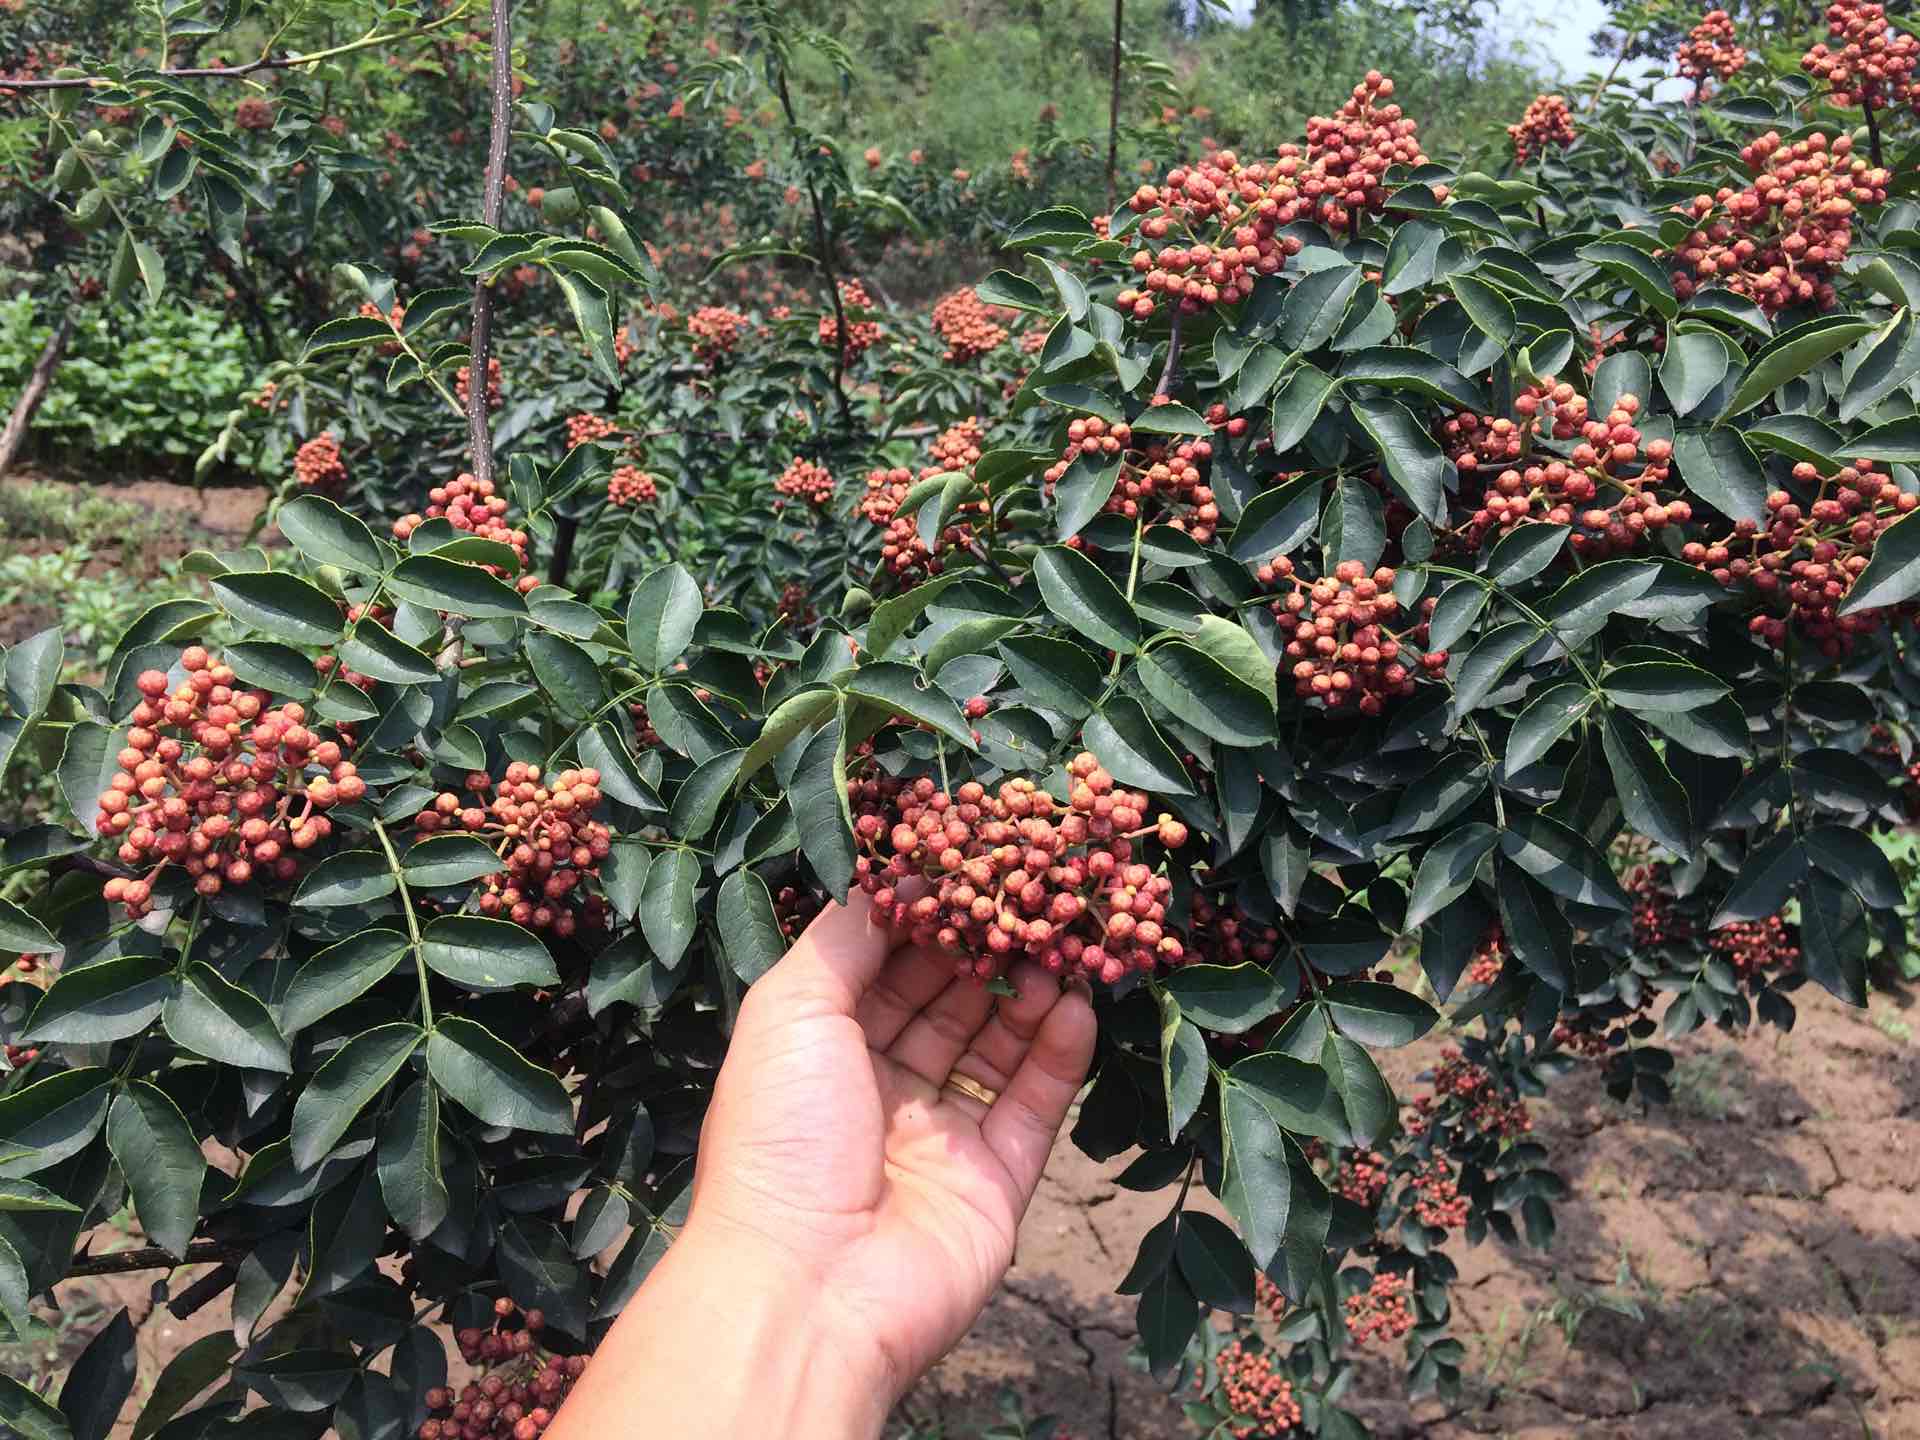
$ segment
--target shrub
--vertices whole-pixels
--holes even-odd
[[[272,511],[287,548],[194,559],[210,590],[139,615],[92,684],[60,683],[64,643],[50,630],[7,651],[1,760],[57,749],[64,822],[10,837],[0,940],[49,962],[0,989],[12,1075],[0,1100],[0,1315],[24,1332],[30,1295],[92,1266],[76,1239],[129,1198],[153,1264],[225,1262],[235,1350],[174,1362],[221,1386],[194,1409],[181,1371],[159,1386],[143,1421],[202,1434],[261,1398],[294,1433],[443,1423],[447,1326],[480,1358],[533,1327],[555,1392],[645,1279],[683,1221],[698,1120],[739,999],[823,903],[863,888],[894,924],[992,985],[1016,953],[1099,980],[1100,1053],[1072,1138],[1139,1190],[1178,1189],[1128,1272],[1147,1366],[1232,1433],[1361,1434],[1342,1404],[1358,1346],[1399,1346],[1412,1389],[1456,1394],[1464,1348],[1448,1332],[1454,1242],[1550,1243],[1563,1185],[1527,1101],[1587,1060],[1616,1097],[1667,1098],[1666,1034],[1791,1022],[1806,982],[1864,1004],[1871,944],[1899,944],[1900,881],[1870,833],[1906,822],[1920,569],[1910,200],[1845,114],[1752,62],[1710,102],[1662,110],[1605,87],[1521,180],[1429,160],[1387,76],[1368,74],[1268,159],[1196,154],[1106,217],[1054,204],[1004,235],[1021,266],[982,278],[974,301],[1031,317],[1038,350],[950,365],[927,320],[885,315],[820,246],[813,306],[754,316],[722,361],[635,241],[593,136],[523,98],[520,148],[549,158],[576,202],[538,230],[502,230],[499,207],[430,235],[483,283],[408,288],[369,264],[248,424],[297,432],[338,493],[286,483]],[[787,99],[784,56],[829,42],[745,4],[752,49],[690,65],[680,106]],[[818,236],[852,180],[797,114],[773,174],[802,190]],[[1454,1044],[1405,1102],[1373,1058],[1432,1031],[1445,1005]],[[542,296],[566,325],[489,355],[494,290]],[[0,1382],[0,1415],[33,1434],[73,1433],[81,1402]],[[106,91],[138,113],[197,113],[158,76]],[[75,1375],[117,1374],[129,1330],[110,1326]],[[460,385],[499,364],[499,408]],[[1196,1183],[1220,1198],[1232,1226],[1187,1203]],[[613,295],[638,289],[645,308],[620,326]],[[1817,240],[1794,188],[1816,190]]]

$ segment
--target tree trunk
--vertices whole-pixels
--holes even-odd
[[[23,443],[32,421],[64,356],[74,325],[73,312],[70,304],[47,342],[0,435],[0,477],[6,474]]]

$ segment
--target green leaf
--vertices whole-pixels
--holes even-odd
[[[307,873],[294,897],[294,905],[317,908],[365,905],[396,892],[397,882],[383,855],[372,850],[348,850],[331,856]]]
[[[1671,319],[1678,313],[1679,305],[1668,276],[1642,251],[1629,244],[1603,241],[1582,246],[1576,252],[1578,256],[1598,266],[1614,278],[1625,283],[1664,318]]]
[[[399,562],[388,578],[388,588],[399,598],[424,608],[477,619],[517,619],[526,616],[526,603],[512,586],[492,575],[479,565],[460,562],[435,554],[414,554]]]
[[[1330,1083],[1327,1071],[1320,1066],[1276,1050],[1253,1055],[1234,1064],[1229,1072],[1231,1085],[1252,1095],[1284,1130],[1320,1138],[1342,1146],[1352,1142],[1340,1096]]]
[[[10,901],[0,900],[0,948],[23,954],[45,954],[61,948],[53,936],[38,920]]]
[[[1861,901],[1843,882],[1819,871],[1808,877],[1801,907],[1801,959],[1806,974],[1844,1003],[1865,1009],[1867,1003],[1866,966],[1869,938],[1867,916]]]
[[[131,1430],[130,1440],[149,1440],[189,1403],[226,1375],[239,1348],[231,1333],[216,1331],[191,1342],[174,1354],[154,1382],[152,1392]]]
[[[1473,822],[1447,833],[1427,849],[1417,869],[1402,929],[1404,933],[1412,932],[1468,890],[1482,861],[1493,849],[1499,837],[1491,825]]]
[[[1369,981],[1346,981],[1328,987],[1321,993],[1331,1021],[1342,1034],[1364,1045],[1375,1047],[1396,1047],[1406,1045],[1426,1034],[1440,1019],[1437,1010],[1416,995],[1392,985]]]
[[[1078,718],[1092,709],[1104,686],[1104,676],[1097,662],[1081,645],[1042,634],[1003,637],[997,647],[1025,696],[1034,703]]]
[[[34,719],[43,712],[55,693],[65,655],[65,649],[60,629],[54,626],[21,640],[4,653],[4,696],[17,717]]]
[[[1137,648],[1140,639],[1138,620],[1119,588],[1090,560],[1078,552],[1057,545],[1039,549],[1033,560],[1033,573],[1047,607],[1055,617],[1104,648],[1128,653]]]
[[[641,774],[620,731],[610,722],[603,722],[582,732],[577,744],[578,755],[582,765],[597,769],[601,775],[601,788],[615,800],[644,811],[664,813],[666,808],[659,796]]]
[[[614,351],[614,325],[609,294],[602,285],[582,274],[550,267],[549,272],[560,288],[579,332],[601,376],[611,386],[620,384],[619,364]]]
[[[1445,485],[1449,465],[1434,439],[1406,407],[1389,399],[1358,399],[1352,402],[1351,412],[1382,458],[1390,486],[1421,516],[1437,526],[1444,519]]]
[[[1499,837],[1501,854],[1556,895],[1585,905],[1625,911],[1631,903],[1605,858],[1579,833],[1539,812],[1513,814]]]
[[[162,956],[126,955],[100,961],[60,973],[35,1006],[20,1039],[23,1044],[111,1042],[139,1034],[157,1017],[171,990],[173,965]]]
[[[311,645],[330,645],[339,639],[344,621],[340,606],[317,587],[286,573],[264,572],[234,573],[215,579],[210,587],[222,607],[243,625],[282,640]]]
[[[1572,990],[1572,928],[1550,892],[1502,857],[1496,861],[1495,872],[1500,919],[1505,938],[1518,963],[1564,995]]]
[[[1142,1291],[1136,1313],[1136,1327],[1145,1351],[1149,1371],[1158,1381],[1170,1377],[1184,1355],[1199,1323],[1198,1301],[1179,1272],[1171,1267],[1158,1274]]]
[[[81,1213],[81,1208],[42,1186],[26,1179],[2,1179],[0,1183],[0,1213]]]
[[[1791,830],[1783,830],[1752,848],[1712,917],[1710,927],[1716,929],[1735,922],[1760,920],[1779,912],[1809,871],[1810,848]]]
[[[727,960],[735,976],[745,985],[752,985],[784,955],[786,945],[766,882],[744,865],[728,874],[719,886],[716,897],[715,918]]]
[[[1448,276],[1447,284],[1475,327],[1490,339],[1503,346],[1512,339],[1516,326],[1515,312],[1512,303],[1501,291],[1469,275]]]
[[[1730,694],[1730,687],[1710,673],[1693,665],[1677,661],[1647,661],[1620,666],[1608,672],[1602,682],[1602,689],[1615,702],[1639,712],[1670,712],[1694,710],[1714,703]]]
[[[1120,477],[1122,467],[1117,463],[1096,463],[1083,454],[1077,458],[1056,486],[1056,539],[1064,542],[1080,532],[1104,507]]]
[[[1685,860],[1692,854],[1691,820],[1687,795],[1639,727],[1615,713],[1605,717],[1602,726],[1602,744],[1627,823]]]
[[[401,1070],[425,1036],[415,1023],[396,1022],[375,1027],[355,1036],[333,1054],[314,1075],[295,1103],[291,1123],[291,1157],[296,1169],[309,1170],[326,1158],[368,1105],[373,1102]]]
[[[1314,365],[1302,361],[1288,376],[1275,394],[1271,412],[1271,446],[1276,455],[1284,454],[1302,441],[1320,415],[1327,401],[1338,387],[1339,381]]]
[[[135,1210],[147,1239],[175,1257],[183,1257],[199,1220],[202,1189],[208,1168],[193,1130],[173,1101],[153,1084],[134,1080],[113,1100],[106,1124],[107,1143],[132,1193]]]
[[[1828,315],[1809,321],[1780,334],[1753,357],[1742,379],[1719,419],[1723,421],[1741,414],[1762,402],[1778,387],[1806,373],[1819,362],[1840,351],[1877,327],[1874,322],[1847,315]]]
[[[100,1066],[57,1072],[0,1097],[0,1176],[15,1178],[47,1169],[79,1153],[92,1141],[106,1118],[114,1073]]]
[[[1870,907],[1888,912],[1903,904],[1904,895],[1898,877],[1885,851],[1865,832],[1835,826],[1822,826],[1808,831],[1803,839],[1807,853],[1816,868],[1848,885]]]
[[[193,964],[161,1013],[164,1029],[183,1048],[216,1062],[288,1074],[293,1071],[289,1049],[268,1011],[254,995],[232,984],[208,964]]]
[[[1213,1216],[1200,1211],[1186,1211],[1181,1214],[1175,1250],[1182,1275],[1200,1302],[1231,1314],[1253,1314],[1255,1273],[1247,1248],[1231,1229]]]
[[[1381,274],[1381,288],[1385,295],[1394,296],[1426,287],[1434,282],[1442,249],[1448,239],[1446,231],[1438,225],[1422,220],[1407,220],[1396,228],[1389,243]]]
[[[392,972],[409,949],[406,937],[397,931],[381,928],[365,929],[319,952],[296,972],[281,1003],[280,1018],[284,1034],[293,1035],[361,995]]]
[[[1379,346],[1352,351],[1339,368],[1343,384],[1362,384],[1412,391],[1428,399],[1478,412],[1486,410],[1488,401],[1482,390],[1451,365],[1424,351],[1405,346]]]
[[[380,1125],[377,1154],[377,1177],[384,1202],[395,1223],[410,1237],[423,1239],[437,1229],[450,1211],[450,1197],[440,1157],[439,1091],[423,1078],[412,1082],[401,1094]]]
[[[126,730],[86,721],[75,723],[68,733],[59,763],[58,778],[62,795],[70,812],[89,835],[98,835],[98,798],[109,786],[112,778],[119,770],[117,756],[124,747]]]
[[[676,562],[649,572],[636,588],[629,603],[626,620],[628,647],[641,671],[655,676],[670,669],[683,655],[692,638],[703,609],[701,591],[687,571]]]
[[[1456,717],[1465,717],[1486,700],[1516,661],[1534,642],[1540,632],[1531,621],[1512,621],[1485,633],[1463,659],[1455,683],[1452,710]]]
[[[1920,511],[1915,511],[1895,521],[1874,543],[1872,556],[1838,608],[1841,615],[1902,604],[1920,593],[1920,523],[1915,523]]]
[[[575,721],[597,714],[607,697],[599,666],[592,655],[580,645],[562,636],[535,630],[524,638],[524,650],[535,677],[562,717]]]
[[[440,1018],[428,1040],[428,1066],[436,1086],[486,1125],[558,1135],[571,1135],[573,1127],[572,1099],[552,1072],[531,1062],[480,1024],[458,1016]]]
[[[1847,445],[1847,454],[1870,457],[1887,463],[1920,464],[1920,417],[1908,416],[1871,429]]]
[[[1340,479],[1329,493],[1320,526],[1320,537],[1328,570],[1346,561],[1355,561],[1370,571],[1380,559],[1386,543],[1384,504],[1379,491],[1365,481],[1350,475]]]
[[[842,682],[847,694],[871,701],[899,716],[924,724],[968,750],[975,749],[970,726],[959,708],[950,697],[936,687],[920,685],[918,674],[909,666],[895,662],[878,661],[865,664],[843,675]]]
[[[1181,760],[1136,700],[1117,694],[1086,720],[1081,736],[1088,749],[1121,784],[1169,794],[1193,794]]]
[[[768,714],[757,737],[742,754],[734,784],[741,785],[782,752],[817,720],[836,705],[836,694],[831,689],[821,688],[799,692],[784,699]]]
[[[1269,1110],[1243,1085],[1229,1084],[1222,1086],[1221,1113],[1223,1168],[1220,1198],[1237,1225],[1257,1267],[1266,1270],[1280,1253],[1292,1205],[1292,1176],[1282,1132]]]
[[[429,968],[464,989],[481,993],[531,986],[559,985],[560,977],[545,945],[531,932],[509,921],[474,915],[445,915],[432,920],[421,936],[421,956]]]
[[[298,651],[287,646],[266,642],[245,642],[225,647],[224,658],[242,682],[280,694],[302,697],[311,694],[318,684],[318,675],[312,662]],[[349,659],[350,668],[360,668]]]
[[[1222,1034],[1241,1034],[1279,1011],[1281,999],[1273,977],[1255,963],[1237,965],[1189,964],[1174,970],[1165,981],[1164,991],[1179,1003],[1182,1015],[1206,1030]]]
[[[1275,337],[1280,345],[1291,352],[1302,353],[1319,348],[1329,340],[1344,317],[1350,302],[1362,284],[1361,270],[1353,265],[1336,265],[1304,275],[1288,293],[1282,307],[1280,323]]]
[[[1486,608],[1490,593],[1487,587],[1468,580],[1460,580],[1452,583],[1439,595],[1429,620],[1428,643],[1433,650],[1450,651],[1472,628]]]
[[[11,1376],[0,1371],[0,1426],[21,1440],[75,1440],[65,1415]]]
[[[1214,434],[1212,428],[1199,414],[1183,404],[1169,402],[1157,405],[1151,405],[1131,422],[1131,427],[1135,433],[1159,434],[1209,438]]]
[[[669,969],[676,968],[692,939],[696,923],[694,896],[700,877],[700,861],[688,850],[675,848],[657,852],[647,874],[640,915],[641,930],[659,963]]]
[[[291,544],[316,565],[330,565],[365,575],[383,574],[391,554],[364,522],[319,495],[298,495],[280,508],[274,521]]]
[[[402,874],[409,885],[429,889],[447,888],[461,885],[501,870],[504,862],[494,850],[476,835],[456,833],[432,836],[418,841],[401,854]]]
[[[1674,436],[1674,457],[1688,488],[1734,520],[1761,520],[1765,514],[1765,500],[1770,488],[1764,472],[1740,432],[1725,428],[1709,430],[1682,429]]]
[[[31,1311],[32,1287],[25,1264],[15,1247],[4,1235],[0,1235],[0,1319],[5,1321],[11,1339],[16,1338],[23,1340],[31,1333],[33,1322]]]
[[[1397,1123],[1397,1108],[1391,1091],[1367,1051],[1358,1043],[1340,1034],[1329,1032],[1322,1043],[1321,1064],[1342,1104],[1354,1144],[1367,1146],[1392,1132]]]
[[[669,832],[684,840],[699,840],[706,836],[718,817],[719,810],[732,789],[744,751],[738,748],[719,752],[700,764],[675,793],[668,826]]]
[[[1670,331],[1659,369],[1660,383],[1677,415],[1687,415],[1701,404],[1724,379],[1732,363],[1726,345],[1714,332],[1694,331],[1675,333]]]
[[[1161,1071],[1169,1124],[1168,1135],[1177,1139],[1197,1110],[1204,1096],[1208,1074],[1208,1062],[1204,1037],[1193,1023],[1183,1017],[1178,1001],[1163,993],[1161,1007]]]
[[[1140,657],[1137,670],[1147,691],[1172,714],[1227,745],[1257,746],[1275,737],[1272,700],[1247,685],[1208,654],[1181,640],[1160,642]]]
[[[1570,532],[1569,526],[1535,522],[1520,525],[1497,542],[1489,556],[1485,572],[1487,580],[1503,587],[1515,587],[1539,574],[1558,557]]]
[[[837,716],[808,740],[788,787],[788,799],[799,831],[802,850],[830,899],[841,899],[852,886],[855,851],[846,789],[844,716]]]
[[[1318,522],[1323,481],[1317,475],[1303,474],[1250,500],[1233,532],[1230,552],[1234,559],[1256,565],[1293,550],[1312,533]]]
[[[378,624],[363,620],[346,636],[339,649],[339,660],[349,668],[383,682],[410,685],[426,684],[438,678],[439,673],[428,656]]]

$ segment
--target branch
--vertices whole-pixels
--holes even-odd
[[[837,276],[834,269],[825,218],[818,191],[810,171],[802,169],[810,204],[815,241],[820,267],[824,275],[836,321],[836,347],[833,384],[842,423],[851,430],[853,424],[849,401],[844,386],[844,375],[850,334]],[[797,117],[792,103],[784,63],[775,68],[776,92],[790,127],[798,131]]]
[[[75,324],[75,307],[69,303],[47,341],[0,435],[0,475],[4,475],[24,441],[34,416],[49,388],[54,374],[62,361]]]
[[[487,166],[484,179],[482,221],[497,230],[501,216],[512,101],[512,68],[510,14],[511,0],[492,0],[491,72],[490,83],[491,115]],[[489,373],[491,354],[491,288],[485,275],[474,281],[467,414],[474,478],[490,483],[495,472],[489,423]]]
[[[1106,208],[1111,217],[1115,203],[1117,168],[1117,145],[1122,77],[1122,32],[1124,0],[1114,0],[1114,6],[1109,125],[1109,142],[1106,169]]]
[[[1182,323],[1184,313],[1176,302],[1170,324],[1169,345],[1162,372],[1154,393],[1156,398],[1170,394],[1177,377],[1177,368],[1182,346]]]
[[[191,1243],[183,1256],[177,1256],[157,1246],[149,1246],[102,1256],[79,1255],[72,1258],[66,1273],[66,1279],[126,1273],[151,1269],[174,1269],[182,1266],[216,1262],[236,1264],[245,1258],[246,1252],[224,1243],[208,1241]]]
[[[1636,36],[1636,32],[1629,29],[1624,31],[1620,47],[1609,70],[1596,86],[1584,108],[1585,113],[1591,113],[1597,106],[1604,92],[1610,85],[1624,62]]]
[[[392,42],[404,41],[437,30],[464,17],[469,5],[464,1],[444,16],[404,31],[364,35],[361,39],[308,54],[261,58],[235,66],[193,67],[140,71],[123,78],[96,75],[38,80],[0,79],[0,91],[43,91],[109,88],[150,82],[196,79],[240,79],[259,72],[285,70],[314,65],[350,53]]]

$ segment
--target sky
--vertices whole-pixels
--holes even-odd
[[[1609,12],[1601,0],[1497,0],[1503,26],[1549,69],[1559,69],[1563,79],[1571,81],[1599,66],[1588,44],[1591,33],[1605,23]],[[1255,0],[1228,0],[1228,9],[1237,17],[1244,18],[1252,13]]]

